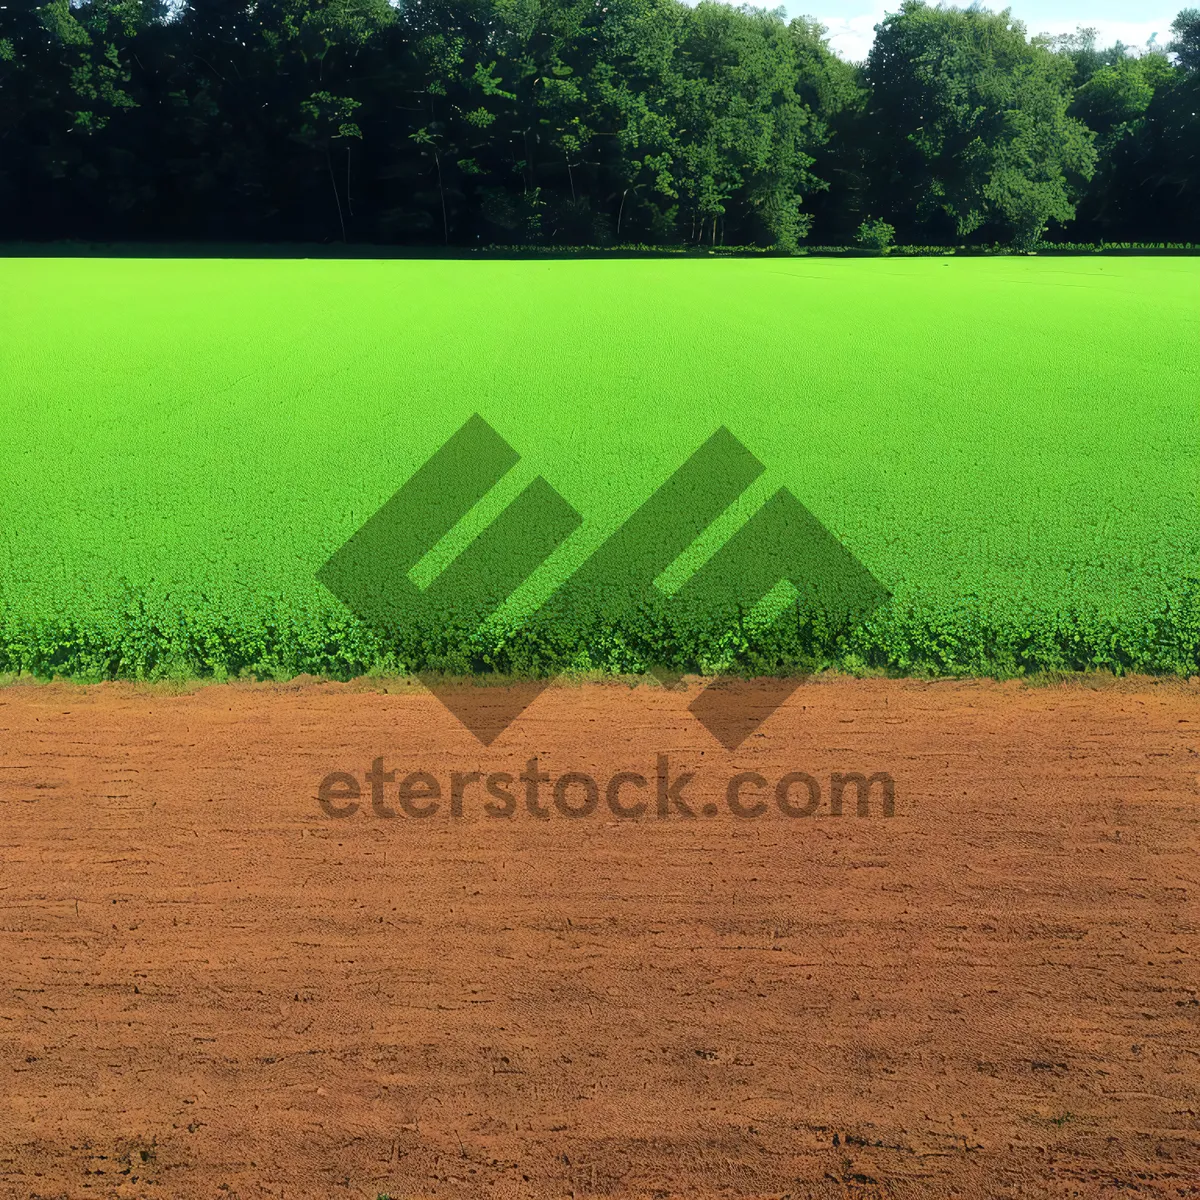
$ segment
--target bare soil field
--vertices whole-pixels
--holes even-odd
[[[488,747],[417,686],[362,684],[216,685],[175,693],[146,686],[12,685],[0,691],[0,1195],[16,1197],[678,1197],[1200,1197],[1200,782],[1200,682],[1132,680],[1102,686],[827,679],[810,681],[734,753],[724,750],[686,710],[695,691],[606,684],[552,687]],[[886,817],[880,779],[859,814],[853,785],[834,815],[832,774],[889,775],[895,812]]]

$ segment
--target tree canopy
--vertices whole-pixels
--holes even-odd
[[[337,241],[403,245],[729,243],[795,248],[805,239],[852,243],[866,218],[895,227],[900,242],[997,241],[1028,246],[1047,236],[1195,239],[1200,142],[1200,9],[1178,14],[1168,55],[1096,48],[1093,30],[1060,39],[1031,38],[1009,12],[939,7],[908,0],[881,22],[867,62],[853,65],[833,55],[819,23],[772,10],[676,0],[169,0],[4,0],[0,13],[0,240]]]

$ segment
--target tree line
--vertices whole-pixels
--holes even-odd
[[[942,8],[907,0],[880,24],[866,62],[848,64],[830,51],[821,26],[811,19],[704,0],[694,7],[675,0],[189,0],[0,0],[0,241],[67,239],[96,241],[315,242],[449,246],[501,244],[736,244],[795,249],[805,240],[849,244],[867,221],[910,244],[1037,244],[1039,240],[1200,241],[1200,9],[1180,12],[1164,51],[1097,46],[1094,31],[1033,39],[1008,10]]]

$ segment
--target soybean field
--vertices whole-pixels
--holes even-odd
[[[0,259],[0,513],[0,672],[85,679],[334,676],[437,668],[459,673],[636,672],[653,663],[699,672],[738,661],[761,668],[1011,675],[1047,669],[1200,673],[1200,269],[1192,258],[962,258],[825,260],[796,257],[753,260],[395,261]],[[760,645],[752,612],[731,632],[683,638],[640,610],[612,625],[571,627],[571,609],[559,605],[553,648],[529,635],[530,617],[718,429],[726,429],[764,468],[658,579],[664,596],[680,586],[776,492],[784,487],[885,587],[888,599],[857,624]],[[382,629],[362,623],[317,577],[324,563],[476,413],[516,452],[514,465],[408,573],[424,589],[539,475],[579,517],[480,628]]]

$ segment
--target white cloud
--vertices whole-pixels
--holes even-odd
[[[841,57],[849,61],[861,61],[866,59],[874,39],[874,26],[884,19],[885,12],[881,8],[877,13],[851,17],[818,17],[819,22],[828,28],[827,38],[830,48]]]
[[[1059,34],[1073,33],[1081,25],[1097,29],[1097,45],[1102,48],[1110,46],[1119,41],[1130,47],[1144,49],[1153,35],[1157,46],[1164,48],[1172,37],[1170,29],[1173,15],[1162,15],[1157,19],[1148,21],[1074,20],[1026,20],[1027,30],[1030,35],[1042,33]]]
[[[1029,36],[1045,33],[1053,35],[1074,33],[1080,25],[1097,29],[1097,45],[1103,49],[1119,41],[1131,47],[1143,50],[1153,35],[1157,35],[1155,45],[1164,46],[1171,40],[1170,26],[1173,16],[1165,13],[1152,20],[1132,21],[1029,18],[1022,15],[1017,6],[1013,16],[1024,21]],[[881,7],[873,13],[855,16],[823,16],[816,18],[827,27],[830,47],[841,57],[850,61],[865,61],[874,39],[874,26],[883,21],[887,9]],[[996,3],[994,11],[1004,7],[1004,3]],[[899,5],[891,5],[891,11],[897,11]],[[960,0],[959,7],[966,7],[964,0]]]

